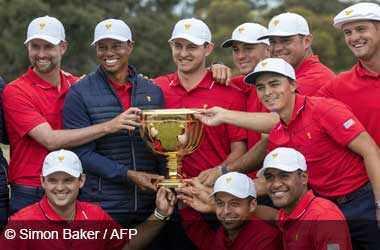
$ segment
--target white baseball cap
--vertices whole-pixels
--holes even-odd
[[[94,35],[94,39],[91,45],[93,45],[100,40],[108,38],[117,40],[122,42],[131,41],[132,41],[132,34],[130,29],[127,24],[123,21],[119,19],[106,19],[97,24],[95,28]]]
[[[259,24],[253,23],[245,23],[240,25],[233,31],[231,39],[226,40],[222,43],[221,47],[225,48],[227,47],[231,47],[234,41],[236,41],[251,44],[256,44],[261,43],[269,45],[269,40],[267,39],[263,39],[259,40],[258,38],[267,34],[268,32],[267,28]]]
[[[249,73],[244,79],[245,82],[251,84],[255,84],[256,79],[260,74],[264,72],[268,72],[277,73],[290,78],[290,79],[294,80],[296,79],[295,72],[292,66],[283,59],[281,58],[266,58],[258,63],[254,69],[253,72]]]
[[[300,15],[293,13],[288,12],[273,17],[269,23],[268,28],[268,33],[265,35],[260,37],[259,39],[263,39],[268,38],[274,36],[282,36],[305,35],[310,35],[308,24],[305,18]]]
[[[299,152],[292,148],[283,147],[279,147],[267,154],[264,160],[263,167],[257,172],[257,177],[260,177],[264,175],[266,169],[273,168],[288,172],[293,172],[299,169],[306,172],[307,167],[305,157]]]
[[[65,32],[63,24],[56,18],[48,16],[40,17],[34,19],[29,25],[27,31],[27,38],[24,43],[25,44],[34,39],[42,39],[52,44],[57,45],[61,42],[65,40]]]
[[[363,3],[358,3],[344,9],[340,12],[334,17],[334,26],[339,29],[341,29],[343,24],[348,22],[360,20],[371,20],[380,21],[380,7],[379,5],[374,3],[362,2]]]
[[[211,33],[207,25],[202,21],[198,19],[192,18],[188,19],[183,19],[177,22],[172,32],[172,35],[168,42],[178,38],[182,38],[187,40],[197,45],[202,45],[207,42],[207,43],[211,43]]]
[[[256,198],[256,193],[255,186],[251,178],[244,174],[236,172],[230,172],[228,173],[223,175],[218,178],[215,183],[214,188],[214,192],[209,196],[212,196],[219,192],[223,192],[228,193],[239,198],[246,198],[249,196]]]
[[[75,177],[79,177],[83,172],[82,165],[77,155],[71,151],[60,149],[62,150],[50,152],[45,158],[43,165],[42,174],[42,176],[46,177],[48,175],[52,173],[61,171],[71,175],[71,176]]]

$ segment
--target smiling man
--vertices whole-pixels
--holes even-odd
[[[83,187],[86,181],[86,176],[83,172],[82,165],[77,155],[69,150],[60,150],[49,153],[45,158],[40,179],[46,195],[38,202],[22,209],[11,217],[7,226],[8,231],[15,231],[17,235],[14,239],[5,232],[0,238],[1,245],[3,250],[59,249],[124,250],[132,250],[143,249],[160,231],[166,223],[164,219],[172,214],[176,200],[173,193],[169,189],[161,188],[157,194],[155,213],[149,216],[148,220],[138,225],[130,231],[121,228],[100,206],[77,200],[79,192]]]
[[[258,99],[255,87],[244,82],[244,77],[254,69],[258,62],[270,56],[269,43],[269,39],[257,39],[260,37],[268,33],[268,30],[262,25],[255,23],[244,23],[235,28],[230,39],[228,39],[222,43],[221,48],[231,48],[233,61],[236,67],[239,69],[240,75],[232,78],[231,83],[237,86],[244,91],[246,98],[246,111],[251,112],[256,112],[267,111]],[[261,138],[261,134],[256,131],[250,130],[249,129],[248,134],[247,148],[249,149],[255,145]]]
[[[211,210],[215,210],[216,215],[221,225],[216,233],[211,228],[203,219],[200,213],[189,207],[182,207],[180,212],[186,232],[189,237],[200,250],[225,250],[229,249],[250,250],[277,250],[282,249],[281,239],[281,235],[278,230],[265,222],[251,215],[255,210],[257,205],[256,198],[256,191],[253,181],[247,175],[235,172],[231,172],[221,176],[216,180],[213,193],[211,195],[215,200]],[[177,189],[184,191],[185,188]]]
[[[309,30],[308,24],[305,18],[295,13],[291,13],[287,12],[273,17],[268,25],[268,33],[260,37],[259,39],[269,39],[271,57],[281,58],[288,62],[295,70],[295,72],[298,82],[298,89],[302,95],[314,95],[319,89],[322,86],[335,77],[335,74],[328,68],[320,62],[318,56],[313,54],[312,45],[313,37]]]
[[[206,59],[212,53],[214,45],[211,41],[211,33],[209,28],[203,21],[193,18],[179,20],[174,27],[169,43],[172,53],[173,61],[177,67],[177,72],[154,79],[154,82],[161,87],[164,93],[167,108],[194,108],[201,109],[219,106],[233,110],[245,110],[245,101],[244,94],[239,90],[218,84],[213,78],[211,73],[206,67]],[[193,153],[185,157],[182,162],[182,172],[187,178],[196,177],[202,175],[207,176],[210,169],[221,174],[221,165],[236,159],[246,152],[246,141],[247,135],[246,130],[230,125],[221,125],[216,127],[205,127],[203,139],[198,149]]]
[[[340,74],[332,81],[321,89],[317,94],[326,97],[330,97],[338,100],[349,106],[353,112],[363,124],[368,132],[379,146],[380,144],[379,116],[375,115],[379,112],[380,106],[378,99],[380,91],[378,87],[380,83],[379,75],[380,71],[380,6],[375,3],[366,3],[362,2],[348,7],[337,14],[334,19],[334,26],[341,31],[345,39],[346,44],[358,61],[351,69]],[[380,202],[378,207],[380,210]]]
[[[126,110],[131,123],[129,128],[74,149],[81,160],[88,179],[80,196],[81,200],[97,203],[109,213],[113,219],[122,225],[128,227],[146,218],[154,209],[156,182],[166,172],[164,159],[156,157],[145,145],[141,138],[139,130],[139,116],[135,113],[142,109],[151,109],[164,108],[164,98],[160,88],[144,78],[139,76],[135,68],[128,62],[134,47],[134,43],[130,29],[124,21],[117,19],[107,19],[97,24],[94,33],[94,39],[92,43],[95,47],[96,55],[99,65],[95,71],[82,79],[70,89],[65,101],[63,112],[63,122],[65,128],[80,128],[112,119],[122,112]]]
[[[274,205],[280,209],[276,217],[277,224],[282,233],[284,249],[297,249],[320,250],[324,249],[331,250],[351,250],[351,245],[350,236],[347,224],[344,216],[337,206],[329,200],[315,196],[312,190],[307,189],[308,175],[306,162],[304,156],[299,152],[291,148],[279,147],[268,154],[265,158],[263,166],[258,173],[258,176],[264,176],[266,181],[266,186],[269,195]]]
[[[300,95],[296,93],[297,85],[294,69],[281,58],[268,58],[259,63],[253,72],[245,78],[246,82],[256,85],[258,95],[262,103],[272,112],[276,112],[281,119],[270,132],[267,152],[279,147],[292,147],[302,153],[306,159],[309,171],[309,185],[321,196],[327,198],[336,203],[348,219],[353,242],[360,239],[364,244],[376,246],[372,249],[378,249],[376,218],[380,219],[380,213],[375,208],[375,203],[380,197],[380,157],[376,144],[360,122],[345,105],[333,99]]]
[[[378,114],[380,110],[380,105],[378,99],[380,92],[380,80],[379,76],[380,70],[380,6],[375,3],[367,3],[364,2],[355,4],[344,9],[337,14],[334,19],[334,26],[338,29],[342,31],[346,44],[358,61],[350,70],[341,73],[329,83],[321,88],[317,95],[333,98],[349,106],[353,113],[360,121],[379,147],[380,143],[380,133],[379,126],[380,120]],[[351,234],[359,240],[353,241],[353,244],[371,249],[380,249],[379,237],[380,233],[376,227],[369,227],[367,220],[373,218],[373,214],[377,213],[379,221],[380,207],[380,197],[376,196],[375,201],[371,201],[365,206],[351,205],[351,209],[356,210],[363,215],[363,219],[357,222],[357,230]],[[368,241],[367,235],[373,235]]]

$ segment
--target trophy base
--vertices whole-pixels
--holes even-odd
[[[159,187],[173,188],[177,188],[186,186],[186,184],[182,181],[179,179],[165,179],[161,180],[158,184]]]

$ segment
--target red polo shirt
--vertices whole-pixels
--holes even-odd
[[[306,249],[309,250],[350,250],[352,249],[349,230],[344,216],[337,206],[328,200],[314,196],[313,191],[308,191],[301,200],[298,205],[290,215],[286,215],[284,210],[280,209],[278,216],[278,225],[283,235],[283,240],[284,250]]]
[[[349,110],[345,105],[333,99],[316,97],[308,97],[296,95],[295,104],[291,119],[288,125],[281,121],[270,131],[269,142],[267,150],[269,152],[278,147],[290,147],[296,149],[304,155],[308,166],[309,178],[309,183],[320,195],[330,198],[334,198],[351,193],[367,183],[368,178],[362,157],[350,150],[347,146],[352,140],[365,130],[359,121]]]
[[[358,63],[350,70],[342,73],[318,91],[318,95],[333,98],[342,102],[351,108],[354,115],[358,118],[375,141],[378,146],[380,146],[380,131],[379,127],[380,121],[380,104],[379,100],[380,94],[380,74],[374,74],[366,70]]]
[[[183,222],[183,225],[187,235],[197,247],[200,250],[226,250],[230,249],[239,250],[277,250],[282,249],[281,238],[280,232],[274,227],[254,217],[251,218],[241,230],[236,238],[232,240],[229,238],[227,233],[222,226],[219,227],[216,233],[214,232],[200,214],[191,208],[185,208],[180,210],[180,214]]]
[[[335,73],[328,68],[319,61],[319,57],[317,55],[313,55],[305,60],[295,71],[296,76],[296,80],[298,84],[297,88],[302,95],[315,95],[318,90],[332,79],[335,77]]]
[[[58,92],[58,88],[45,81],[36,74],[31,66],[26,73],[7,85],[4,90],[2,97],[4,114],[8,134],[10,142],[10,151],[11,153],[9,165],[9,173],[8,178],[10,183],[15,184],[33,186],[41,186],[40,177],[43,161],[45,157],[50,151],[33,139],[28,135],[29,131],[38,125],[48,122],[54,130],[63,129],[62,122],[61,113],[67,92],[72,83],[76,82],[80,78],[72,76],[68,77],[61,73],[61,88]]]
[[[125,110],[129,109],[131,105],[131,92],[132,86],[130,82],[124,85],[121,85],[109,79],[109,80],[111,84],[115,89],[120,100]]]
[[[128,236],[124,234],[122,238],[113,237],[112,233],[121,232],[121,227],[99,206],[89,203],[76,201],[76,208],[75,219],[70,223],[64,220],[52,209],[47,200],[46,196],[39,202],[24,208],[12,216],[10,218],[7,228],[15,230],[17,237],[11,240],[5,239],[3,234],[0,241],[3,250],[14,249],[20,250],[35,249],[41,250],[54,249],[58,250],[77,249],[86,250],[121,249],[128,241]],[[31,232],[41,231],[46,232],[43,237],[38,238],[28,233],[27,229]]]
[[[219,106],[227,109],[245,111],[245,98],[243,93],[237,89],[224,86],[218,83],[214,82],[211,72],[207,71],[203,79],[192,89],[188,91],[181,86],[177,73],[159,77],[153,81],[160,86],[163,91],[167,108],[210,108],[215,106]],[[205,126],[203,138],[201,144],[197,150],[183,159],[182,164],[182,173],[188,177],[193,177],[198,176],[201,171],[205,170],[218,165],[226,159],[230,152],[230,146],[232,142],[241,141],[247,139],[247,134],[246,130],[235,126],[227,125],[221,125],[214,127],[209,127]]]

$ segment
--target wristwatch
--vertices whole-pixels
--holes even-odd
[[[376,208],[376,209],[380,209],[380,200],[379,200],[378,201],[377,200],[375,204]]]
[[[227,164],[223,164],[222,166],[219,166],[219,168],[222,174],[223,175],[228,173],[227,166]]]

